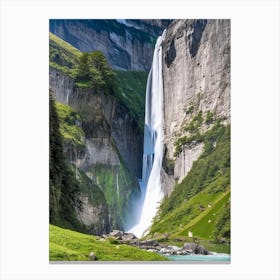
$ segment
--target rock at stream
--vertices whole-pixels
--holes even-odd
[[[110,238],[114,238],[116,240],[121,244],[127,244],[151,252],[155,252],[164,255],[187,255],[194,254],[209,255],[212,253],[202,246],[202,245],[194,243],[185,243],[183,247],[161,244],[156,240],[151,239],[143,240],[139,240],[133,233],[129,233],[118,230],[113,230],[111,233],[101,236],[106,239]]]

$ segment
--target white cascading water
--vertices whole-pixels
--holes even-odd
[[[153,218],[156,214],[160,202],[163,197],[163,193],[161,187],[160,173],[162,165],[163,151],[163,93],[162,70],[162,49],[161,44],[165,35],[165,30],[162,35],[157,40],[154,52],[152,66],[148,77],[146,89],[145,125],[144,132],[144,144],[143,165],[141,189],[144,201],[140,218],[139,223],[128,231],[134,233],[137,237],[141,237],[146,230],[150,227]]]

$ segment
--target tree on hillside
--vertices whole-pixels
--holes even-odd
[[[112,80],[115,75],[112,69],[108,63],[105,57],[101,51],[95,51],[91,53],[83,53],[80,58],[77,69],[76,80],[78,82],[89,82],[92,87],[96,90],[100,89],[106,91],[104,92],[109,92],[112,88]]]
[[[79,59],[76,76],[76,80],[79,81],[88,81],[90,78],[90,66],[89,53],[83,53],[80,57]]]
[[[58,116],[54,105],[55,101],[50,91],[49,101],[50,127],[50,142],[49,151],[50,155],[49,162],[49,188],[49,221],[53,224],[64,227],[68,227],[76,229],[79,229],[80,225],[76,215],[76,209],[81,210],[80,187],[70,166],[66,161],[63,151],[63,141],[59,129],[60,125]]]

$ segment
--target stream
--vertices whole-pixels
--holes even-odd
[[[195,254],[189,255],[172,255],[166,256],[169,260],[174,261],[178,261],[191,262],[196,263],[194,262],[204,263],[208,263],[206,262],[213,263],[230,263],[231,259],[231,256],[227,254],[223,254],[216,253],[212,255],[199,255]]]

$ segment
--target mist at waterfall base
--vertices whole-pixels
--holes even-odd
[[[147,80],[146,93],[145,116],[144,139],[144,148],[142,174],[142,180],[140,185],[142,196],[141,201],[143,205],[140,210],[138,223],[133,227],[126,231],[133,233],[138,237],[141,237],[150,226],[160,204],[160,202],[163,197],[163,193],[161,188],[160,173],[162,164],[163,152],[163,92],[162,69],[162,49],[161,44],[165,34],[165,30],[162,35],[157,40],[154,52],[152,66]]]

